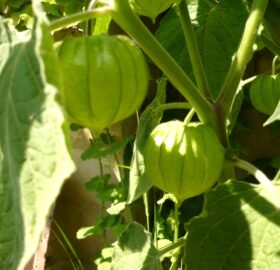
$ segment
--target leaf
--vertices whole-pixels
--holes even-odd
[[[159,123],[161,119],[162,115],[162,111],[154,111],[159,106],[165,103],[166,95],[166,84],[167,82],[165,78],[163,78],[158,81],[158,85],[157,94],[154,100],[150,103],[142,114],[139,121],[136,137],[134,144],[133,150],[133,154],[131,162],[131,166],[129,177],[129,188],[127,201],[128,205],[139,198],[152,187],[152,184],[146,175],[145,170],[143,155],[143,153],[146,141],[149,135],[152,131]]]
[[[82,160],[93,159],[98,159],[106,157],[117,152],[123,148],[125,148],[128,143],[133,139],[133,136],[128,136],[120,143],[115,142],[110,145],[106,145],[102,139],[103,138],[98,138],[92,141],[91,145],[85,150],[81,156]]]
[[[230,270],[242,269],[243,270],[266,270],[279,269],[280,265],[280,215],[279,208],[276,208],[267,190],[258,185],[254,185],[243,182],[233,181],[229,181],[224,184],[219,185],[216,189],[207,193],[204,212],[201,216],[193,219],[187,226],[188,233],[185,251],[185,262],[188,269],[199,270],[223,269]],[[275,183],[275,187],[280,195],[280,186]]]
[[[202,60],[205,70],[211,92],[214,99],[217,97],[226,77],[229,68],[232,60],[232,57],[238,47],[248,14],[248,9],[244,0],[239,0],[232,1],[228,0],[221,0],[213,9],[203,0],[190,0],[188,4],[195,31]],[[173,10],[162,19],[160,26],[155,35],[161,43],[181,66],[189,76],[194,77],[186,45],[185,40],[180,21],[174,10]]]
[[[45,226],[48,214],[61,188],[64,181],[74,170],[74,164],[70,158],[65,137],[64,119],[62,111],[56,100],[57,90],[59,83],[59,75],[56,71],[57,64],[55,55],[53,51],[51,37],[44,22],[44,17],[40,10],[39,1],[33,1],[34,12],[39,17],[34,29],[32,39],[18,43],[11,47],[9,57],[3,66],[0,78],[0,121],[2,126],[0,130],[0,236],[0,270],[7,270],[22,269],[34,252],[38,244],[41,232]]]
[[[126,202],[120,202],[116,204],[114,204],[110,207],[107,209],[105,210],[111,215],[117,215],[121,213],[125,208],[126,206]]]
[[[94,177],[87,182],[85,184],[85,189],[88,191],[93,192],[97,192],[101,189],[103,188],[105,192],[105,188],[107,184],[111,177],[111,175],[109,174],[105,174],[103,177],[99,176]]]
[[[7,0],[7,4],[12,8],[18,9],[19,8],[24,4],[25,0]]]
[[[114,248],[113,255],[113,259],[112,263],[111,270],[157,270],[162,269],[158,253],[152,242],[150,234],[145,231],[143,226],[135,222],[130,224],[126,229],[121,235],[119,239]]]
[[[264,126],[265,126],[269,125],[278,120],[279,122],[280,118],[280,100],[274,112],[268,119],[264,124]]]
[[[14,45],[18,42],[19,42],[19,38],[17,33],[13,26],[11,21],[9,20],[4,20],[0,15],[0,53],[1,51],[0,58],[0,71],[1,73],[2,69],[6,62],[11,52]]]
[[[87,227],[84,227],[79,229],[76,235],[77,239],[84,239],[90,236],[97,235],[101,235],[104,231],[104,227],[98,224],[96,225],[91,226]]]

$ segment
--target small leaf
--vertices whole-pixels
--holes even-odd
[[[135,222],[130,224],[126,229],[121,235],[119,239],[114,248],[113,255],[113,259],[112,263],[111,270],[160,270],[162,269],[158,253],[152,242],[150,234],[145,231],[143,226]]]
[[[264,124],[264,126],[266,126],[273,123],[274,122],[278,120],[279,122],[280,118],[280,100],[274,112],[268,119]]]
[[[129,189],[128,196],[127,200],[128,204],[134,201],[139,198],[152,187],[152,184],[148,178],[145,172],[143,153],[146,141],[148,137],[152,131],[159,123],[161,119],[162,115],[162,111],[155,112],[155,109],[160,105],[165,103],[166,97],[166,84],[167,82],[165,78],[161,78],[158,82],[157,96],[155,98],[141,115],[135,140],[133,150],[133,156],[131,162],[131,167],[129,177]]]
[[[109,208],[106,210],[110,215],[117,215],[121,213],[125,208],[126,206],[126,202],[120,202],[116,204],[114,204]]]
[[[111,176],[110,174],[105,174],[103,177],[99,176],[93,177],[92,179],[85,183],[85,189],[88,191],[93,192],[97,192],[99,191],[101,187],[103,187],[105,191],[105,186],[108,182],[110,180]]]
[[[112,143],[112,145],[108,145],[104,142],[102,138],[98,138],[93,140],[91,144],[84,152],[81,156],[82,160],[93,159],[98,159],[106,157],[117,152],[123,148],[125,148],[128,143],[133,139],[133,136],[128,136],[120,143]]]
[[[102,234],[104,230],[102,226],[94,225],[93,226],[85,227],[82,228],[78,230],[77,235],[76,234],[77,239],[84,239],[90,236],[96,235],[100,235]]]
[[[216,189],[209,192],[206,195],[205,209],[201,216],[191,220],[187,227],[188,233],[185,251],[185,262],[188,269],[211,270],[221,269],[232,270],[240,269],[245,270],[261,270],[279,269],[280,265],[280,215],[279,208],[276,208],[270,194],[262,186],[249,184],[244,182],[233,181],[229,181],[224,184],[219,185]],[[280,185],[275,183],[275,187],[280,195]]]

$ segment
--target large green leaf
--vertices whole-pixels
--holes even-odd
[[[125,231],[121,235],[117,243],[114,248],[113,255],[113,259],[112,263],[111,270],[161,270],[162,268],[157,250],[154,246],[152,239],[150,234],[145,231],[143,226],[139,224],[134,222],[127,227]]]
[[[204,0],[190,0],[188,5],[190,13],[196,33],[202,60],[204,66],[211,91],[213,97],[216,98],[223,84],[234,54],[238,46],[248,14],[248,9],[244,0],[221,0],[214,8],[209,6]],[[179,19],[173,9],[162,21],[156,35],[161,44],[166,48],[189,76],[193,77],[193,73],[186,46],[184,36]]]
[[[40,10],[39,1],[33,1],[34,11],[38,18],[33,33],[32,39],[20,42],[10,48],[10,54],[3,66],[0,76],[0,121],[1,125],[0,134],[0,270],[7,270],[22,269],[35,250],[41,233],[45,225],[49,211],[55,200],[65,179],[73,172],[74,166],[69,156],[64,133],[64,118],[60,107],[56,100],[57,90],[59,82],[59,74],[57,68],[56,58],[52,48],[51,38],[43,21],[44,17]]]
[[[230,181],[220,185],[214,190],[209,192],[206,196],[205,208],[203,213],[199,218],[195,218],[187,225],[188,233],[185,252],[185,262],[188,269],[197,270],[234,270],[238,269],[247,270],[275,270],[280,269],[280,217],[279,206],[276,208],[269,192],[260,185],[254,185],[243,182],[234,181]],[[276,190],[280,195],[280,185],[275,183]]]

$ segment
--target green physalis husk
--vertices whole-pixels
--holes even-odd
[[[186,126],[183,122],[175,120],[158,125],[150,135],[146,143],[144,154],[145,170],[149,178],[155,186],[164,191],[172,194],[180,201],[193,197],[202,193],[209,189],[217,180],[222,170],[224,158],[224,150],[215,132],[210,126],[200,123],[191,123]]]
[[[270,115],[273,113],[276,108],[277,105],[280,100],[280,76],[278,75],[260,75],[253,81],[250,87],[250,98],[253,106],[259,111],[265,114]]]
[[[141,51],[130,39],[125,36],[114,36],[102,35],[100,36],[88,36],[80,38],[70,38],[65,40],[59,50],[59,57],[63,75],[64,86],[61,94],[64,107],[69,116],[71,121],[91,129],[96,135],[100,134],[104,128],[125,118],[133,114],[139,108],[143,101],[147,92],[148,87],[149,75],[147,64]]]

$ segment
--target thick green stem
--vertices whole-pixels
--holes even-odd
[[[182,0],[177,9],[178,10],[178,14],[185,37],[187,46],[195,77],[198,88],[206,97],[210,99],[211,96],[210,93],[206,76],[205,72],[200,55],[197,42],[195,33],[192,25],[191,20],[188,9],[186,4],[186,0]]]
[[[264,14],[268,1],[269,0],[254,0],[251,7],[251,11],[246,23],[243,35],[237,52],[234,57],[226,79],[225,83],[222,88],[220,95],[216,102],[216,108],[218,108],[220,116],[221,124],[225,127],[226,122],[234,97],[243,74],[248,63],[252,56],[253,52],[253,45],[256,39],[257,33],[263,18]]]
[[[197,88],[176,62],[161,45],[135,14],[132,10],[127,0],[113,0],[113,8],[112,17],[139,45],[143,50],[151,59],[163,72],[174,86],[194,107],[202,122],[209,123],[215,126],[216,124],[214,110],[212,104],[207,101],[199,92]]]

